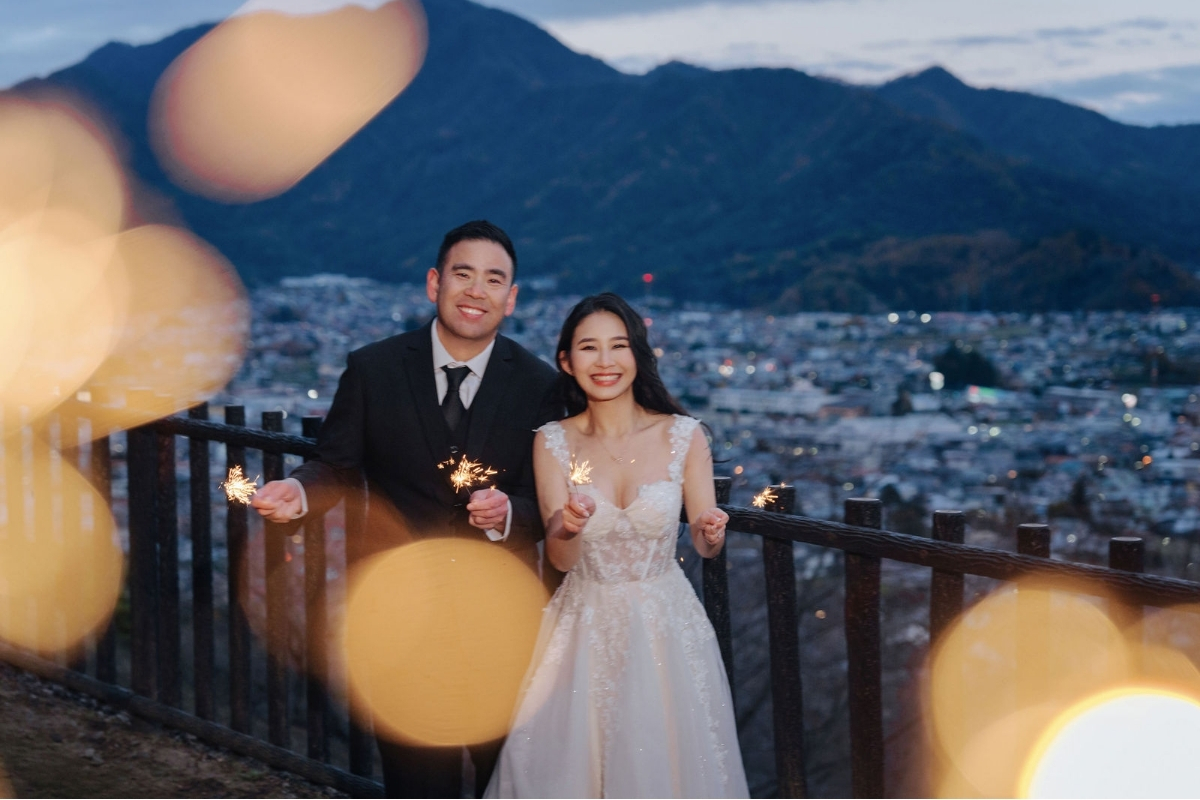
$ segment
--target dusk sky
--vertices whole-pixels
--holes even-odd
[[[1028,90],[1094,108],[1116,119],[1139,124],[1200,123],[1200,3],[1195,0],[961,0],[589,0],[489,0],[486,4],[507,9],[539,24],[574,49],[596,55],[621,70],[640,73],[673,58],[711,67],[786,66],[859,84],[878,83],[937,63],[973,85]],[[0,0],[0,87],[71,65],[108,40],[147,43],[195,23],[219,20],[244,6],[235,0]],[[294,9],[337,4],[336,0],[254,0],[255,4]]]

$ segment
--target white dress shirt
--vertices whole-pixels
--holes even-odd
[[[439,407],[443,401],[448,387],[448,379],[443,367],[468,367],[471,371],[464,379],[459,388],[459,395],[465,408],[469,409],[479,388],[495,344],[494,338],[484,350],[467,362],[455,361],[441,342],[438,322],[435,318],[432,328],[432,336],[433,367]],[[494,529],[483,531],[491,541],[505,541],[510,534],[512,518],[512,505],[509,499],[503,532]],[[305,516],[308,512],[306,492],[301,482],[293,477],[284,480],[295,486],[299,492],[301,501],[301,510],[293,519]]]

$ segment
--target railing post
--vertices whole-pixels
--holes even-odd
[[[1144,573],[1144,540],[1139,537],[1113,537],[1109,542],[1109,568],[1136,573]],[[1120,630],[1128,631],[1143,620],[1143,607],[1127,602],[1123,598],[1110,603],[1110,617]]]
[[[961,573],[932,569],[930,600],[930,647],[932,651],[948,628],[959,615],[963,607],[964,575]],[[965,527],[965,514],[960,511],[935,511],[933,516],[932,539],[961,545],[964,541]]]
[[[33,520],[31,531],[33,537],[46,541],[58,535],[54,528],[52,472],[49,420],[36,420],[32,428],[31,448],[32,452]],[[50,632],[46,626],[58,624],[59,612],[37,606],[38,600],[34,599],[36,618],[35,641],[48,643]],[[54,660],[62,666],[66,663],[63,653],[55,653]],[[52,601],[40,601],[52,606]]]
[[[241,733],[250,733],[251,650],[249,626],[242,603],[247,581],[248,508],[235,501],[227,500],[226,543],[228,566],[229,659],[230,681],[230,728]],[[228,444],[226,448],[226,470],[238,465],[245,473],[246,461],[244,446]],[[245,426],[245,408],[239,405],[228,405],[224,409],[225,423],[232,426]]]
[[[351,712],[349,722],[348,744],[350,773],[369,778],[373,775],[375,746],[369,709],[364,708],[357,713]],[[346,562],[348,571],[361,556],[361,549],[364,536],[366,505],[365,487],[355,487],[344,492]]]
[[[73,402],[60,406],[58,450],[63,463],[63,473],[69,470],[79,473],[80,469],[79,426],[80,420],[73,408]],[[82,540],[84,533],[82,508],[83,496],[78,489],[68,496],[66,487],[75,483],[64,478],[55,490],[62,498],[63,535],[68,538],[78,537]],[[73,649],[70,666],[76,672],[87,673],[89,651],[94,650],[94,632],[87,634],[83,642]],[[94,588],[97,576],[89,572],[83,579],[90,584],[89,589]],[[94,528],[89,537],[98,535]]]
[[[734,671],[730,609],[727,569],[728,535],[725,546],[712,559],[704,559],[702,563],[702,588],[705,610],[716,635],[732,696],[734,681]],[[719,476],[714,478],[714,488],[717,505],[729,504],[732,481],[731,477]]]
[[[802,686],[800,673],[796,581],[792,540],[763,536],[762,547],[768,609],[769,644],[775,756],[778,786],[777,792],[779,797],[806,797]],[[791,514],[795,504],[795,486],[770,486],[774,497],[763,509],[773,513]]]
[[[158,554],[158,580],[159,584],[157,668],[158,672],[158,701],[166,705],[178,708],[181,704],[182,691],[180,671],[180,600],[178,554],[178,522],[175,459],[176,450],[174,434],[155,432],[156,479],[157,500],[155,505]]]
[[[884,797],[884,746],[882,708],[880,615],[880,558],[845,552],[845,626],[848,666],[852,785],[852,793],[855,798]],[[845,522],[860,527],[880,529],[882,521],[882,504],[878,499],[853,498],[845,500]]]
[[[209,445],[207,440],[191,438],[188,443],[189,456],[190,532],[192,548],[193,658],[194,672],[194,707],[196,716],[209,720],[214,719],[214,634],[211,487]],[[190,419],[207,420],[209,416],[207,402],[189,408],[188,415]]]
[[[1045,661],[1044,654],[1049,643],[1049,622],[1050,606],[1049,597],[1043,589],[1021,591],[1018,587],[1017,602],[1017,690],[1018,702],[1023,708],[1037,701],[1037,688],[1042,681]],[[1049,558],[1051,553],[1051,532],[1048,525],[1041,523],[1028,523],[1017,526],[1018,553],[1041,558]]]
[[[104,508],[99,513],[110,513],[112,506],[112,482],[111,441],[108,436],[96,437],[94,428],[92,432],[93,439],[90,446],[90,461],[91,483],[104,502]],[[95,678],[103,683],[115,684],[117,679],[116,670],[116,642],[114,621],[110,618],[96,644],[95,665]],[[98,400],[97,393],[94,389],[93,394],[93,402]]]
[[[266,588],[268,737],[270,743],[283,747],[289,747],[290,731],[289,708],[289,686],[287,664],[290,644],[287,599],[288,576],[287,549],[287,527],[266,521],[264,529]],[[264,451],[262,455],[264,483],[283,478],[283,455]],[[279,411],[263,411],[262,426],[265,431],[283,432],[283,413]]]
[[[127,481],[130,571],[129,580],[131,620],[131,682],[134,693],[153,699],[156,695],[157,635],[157,594],[158,590],[156,532],[157,469],[155,449],[155,434],[152,427],[145,425],[130,429],[127,433]],[[147,390],[130,390],[127,395],[126,405],[141,406],[139,396]]]
[[[323,515],[314,515],[304,522],[304,564],[306,648],[307,666],[305,681],[306,702],[307,753],[309,758],[325,762],[329,761],[328,727],[329,705],[326,684],[328,677],[327,597],[326,584],[325,522]],[[317,439],[322,421],[320,416],[304,416],[302,420],[302,435],[312,439]]]

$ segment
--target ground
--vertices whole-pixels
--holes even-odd
[[[248,797],[299,798],[344,797],[336,791],[272,769],[252,759],[207,746],[189,735],[169,731],[0,663],[0,797]]]

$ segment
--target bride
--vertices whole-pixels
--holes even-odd
[[[570,418],[541,428],[535,440],[534,464],[549,561],[568,574],[546,609],[536,649],[510,733],[486,793],[493,797],[746,797],[748,790],[738,745],[729,687],[712,627],[674,555],[681,505],[686,506],[693,546],[704,558],[716,555],[724,544],[727,515],[715,505],[710,449],[699,423],[685,412],[663,387],[642,319],[622,298],[607,292],[583,299],[570,313],[560,334],[557,355]],[[587,462],[589,478],[572,480],[572,467]]]

